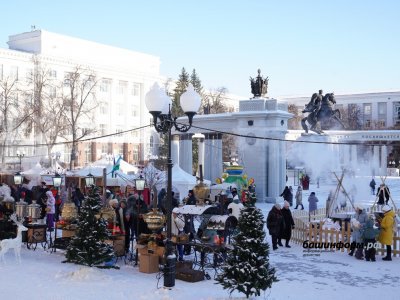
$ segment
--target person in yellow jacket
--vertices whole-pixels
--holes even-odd
[[[392,252],[391,246],[393,242],[393,229],[395,213],[394,212],[388,205],[384,205],[382,208],[383,213],[384,211],[384,216],[381,222],[380,223],[380,233],[378,239],[381,244],[386,245],[387,253],[385,257],[383,257],[384,262],[385,261],[390,261],[392,260],[391,256],[391,252]]]

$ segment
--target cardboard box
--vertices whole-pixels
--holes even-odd
[[[117,239],[113,241],[113,247],[116,258],[117,257],[125,256],[125,239]]]
[[[62,237],[65,238],[71,237],[75,236],[75,230],[64,230],[63,228],[62,233]]]
[[[159,271],[159,259],[158,255],[150,254],[141,254],[139,257],[139,272],[148,273],[155,273]]]
[[[152,249],[148,249],[148,253],[150,253],[158,256],[159,258],[159,264],[165,264],[165,247],[160,246],[156,246],[156,247]]]
[[[141,255],[144,254],[148,254],[148,248],[145,246],[141,245],[137,245],[136,248],[138,249],[138,253]]]

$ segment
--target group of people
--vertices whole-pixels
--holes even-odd
[[[285,241],[285,247],[289,248],[291,247],[289,244],[291,238],[292,228],[293,230],[295,225],[290,209],[290,205],[288,201],[284,201],[283,209],[280,204],[275,204],[272,208],[268,214],[267,219],[267,227],[272,240],[273,250],[277,250],[278,246],[283,247],[282,240],[283,238]]]
[[[356,205],[356,215],[352,222],[352,239],[351,250],[349,255],[361,260],[365,258],[366,261],[376,261],[375,254],[376,250],[373,246],[377,239],[381,244],[386,246],[386,256],[381,259],[385,261],[392,261],[392,250],[391,246],[393,241],[394,228],[395,224],[395,212],[387,205],[382,206],[383,217],[377,219],[375,224],[373,216],[368,216],[365,210],[361,205]]]
[[[139,195],[137,191],[133,189],[133,193],[129,195],[126,199],[122,199],[118,200],[112,193],[108,194],[108,203],[115,211],[115,216],[114,228],[118,228],[118,231],[125,235],[125,251],[129,253],[130,243],[133,239],[138,239],[141,234],[146,234],[150,232],[144,219],[144,215],[149,212],[151,205],[149,207],[144,200],[143,195]],[[193,219],[189,216],[184,217],[178,214],[179,199],[176,194],[172,190],[172,222],[171,231],[174,236],[184,232],[189,235],[190,240],[194,237],[195,229],[194,231]],[[157,208],[166,213],[166,209],[167,193],[163,187],[157,195]],[[188,205],[196,205],[196,199],[192,190],[189,190],[187,197],[184,198],[184,203]],[[183,260],[183,254],[190,254],[190,248],[184,248],[180,245],[177,246],[179,260]]]
[[[284,190],[280,196],[283,197],[284,201],[287,201],[291,207],[292,205],[293,207],[293,190],[292,186],[286,186]],[[296,201],[296,205],[294,209],[298,209],[301,205],[301,210],[304,210],[304,206],[302,200],[302,196],[303,190],[301,185],[299,185],[296,191],[295,197],[294,197]]]
[[[119,232],[125,235],[125,251],[129,252],[130,245],[130,241],[136,238],[136,239],[142,234],[146,234],[150,232],[144,220],[144,215],[149,212],[148,206],[144,200],[143,195],[139,195],[139,193],[134,189],[132,193],[125,199],[123,198],[119,200],[111,193],[108,194],[108,204],[114,209],[115,213],[114,228],[118,228]]]

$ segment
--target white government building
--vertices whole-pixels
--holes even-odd
[[[145,95],[151,86],[157,81],[161,86],[166,79],[160,75],[160,57],[118,48],[89,41],[40,30],[28,32],[9,36],[9,49],[0,49],[0,81],[4,82],[11,77],[16,79],[18,86],[18,92],[17,101],[22,100],[24,89],[33,88],[28,86],[29,76],[39,68],[47,69],[52,80],[62,82],[77,66],[89,69],[94,73],[98,82],[95,93],[96,100],[98,104],[94,111],[94,123],[81,124],[81,127],[96,128],[95,137],[120,132],[149,124],[150,116],[147,112],[144,102]],[[148,128],[102,139],[79,143],[77,151],[77,164],[82,166],[92,161],[99,159],[102,153],[121,154],[127,162],[134,164],[144,160],[151,153],[149,133],[152,129]],[[32,129],[32,135],[7,142],[16,146],[6,149],[6,157],[8,162],[17,162],[16,151],[25,152],[24,162],[30,157],[38,162],[38,157],[46,155],[46,151],[37,147],[18,147],[18,144],[38,144],[42,142]],[[70,162],[71,148],[63,145],[54,147],[53,151],[61,154],[61,161]],[[55,84],[48,92],[55,95],[58,91]]]

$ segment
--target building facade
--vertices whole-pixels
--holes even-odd
[[[91,117],[86,116],[80,119],[79,127],[91,129],[91,134],[85,137],[86,141],[79,142],[75,150],[76,166],[83,166],[100,158],[102,154],[121,154],[126,161],[134,164],[144,161],[151,153],[150,137],[152,133],[150,127],[139,130],[132,130],[149,124],[150,117],[144,103],[145,95],[152,85],[157,81],[161,86],[165,80],[160,74],[160,57],[118,48],[80,39],[40,30],[36,30],[10,36],[8,41],[9,49],[0,49],[0,81],[2,88],[0,102],[5,100],[5,86],[11,82],[15,85],[15,90],[12,94],[13,100],[25,105],[30,102],[34,102],[37,88],[32,80],[32,74],[40,74],[44,69],[51,82],[46,85],[46,95],[55,100],[69,82],[69,76],[78,68],[90,71],[96,79],[96,83],[88,101],[92,103]],[[8,146],[13,144],[5,150],[6,161],[11,163],[17,160],[16,151],[25,152],[25,159],[31,157],[36,161],[49,155],[41,145],[46,141],[35,130],[34,125],[30,130],[30,134],[19,134],[11,138],[8,132],[6,138],[4,129],[2,138]],[[70,144],[55,145],[52,151],[60,153],[61,159],[68,163],[71,158],[71,148]],[[70,140],[72,136],[64,136],[60,141]],[[16,105],[13,110],[18,110],[20,105]],[[101,138],[90,140],[91,138],[105,136]]]

